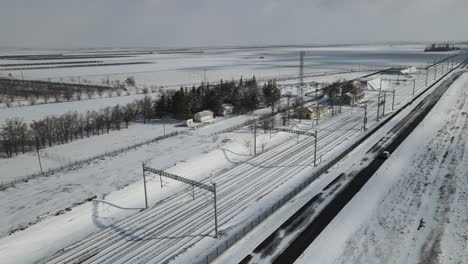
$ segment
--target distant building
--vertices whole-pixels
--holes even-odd
[[[185,121],[185,125],[188,127],[194,126],[193,125],[193,119],[188,119]]]
[[[399,75],[403,74],[400,72],[403,70],[405,70],[405,68],[399,67],[392,67],[394,68],[390,68],[382,71],[381,74],[388,75]]]
[[[203,122],[201,123],[212,121],[214,117],[214,113],[212,111],[208,110],[205,110],[194,114],[194,121],[199,122]]]
[[[234,109],[233,105],[229,104],[224,104],[223,103],[222,108],[223,109],[221,115],[224,116],[228,115],[233,113],[233,109]]]
[[[343,99],[342,104],[345,105],[353,105],[360,101],[362,98],[363,100],[363,96],[352,94],[354,93],[345,93],[347,94],[343,94]]]
[[[320,117],[320,115],[325,113],[328,112],[328,107],[323,105],[319,105],[317,108],[317,105],[309,105],[311,106],[304,107],[299,110],[299,114],[301,119],[315,119],[317,116]],[[317,109],[318,107],[318,111]]]

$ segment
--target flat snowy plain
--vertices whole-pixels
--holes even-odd
[[[6,212],[7,217],[2,220],[0,232],[5,235],[11,227],[19,224],[26,225],[43,220],[40,224],[36,224],[26,230],[0,240],[0,252],[8,262],[28,263],[43,256],[44,252],[50,253],[97,230],[103,226],[96,225],[91,202],[72,208],[71,212],[55,217],[48,216],[62,213],[63,209],[96,195],[100,198],[126,208],[122,210],[110,205],[99,208],[99,219],[104,226],[113,225],[117,220],[141,210],[143,203],[141,182],[141,172],[137,169],[143,161],[154,167],[162,169],[170,168],[171,172],[177,173],[190,171],[191,176],[195,179],[217,174],[238,162],[249,159],[252,149],[251,134],[247,132],[229,134],[213,137],[207,136],[228,126],[242,122],[242,117],[206,127],[190,134],[170,139],[90,163],[85,166],[62,172],[52,176],[31,181],[22,185],[20,190],[11,189],[2,193],[2,212]],[[159,182],[152,178],[149,183],[150,195],[150,202],[154,203],[182,190],[182,186],[171,181],[171,188],[159,192]],[[259,138],[259,145],[265,144],[266,149],[292,138],[284,134],[277,134],[270,140],[267,134]],[[101,149],[117,143],[112,139],[100,140],[99,136],[87,143],[93,149]],[[153,131],[148,131],[137,136],[148,137]],[[153,133],[160,134],[161,130],[159,126]],[[60,147],[57,152],[50,157],[60,155]],[[74,155],[82,155],[87,151],[83,151]],[[296,50],[292,50],[291,54],[296,54]],[[189,196],[191,190],[185,190]],[[67,237],[62,234],[69,231]],[[29,249],[25,255],[24,249]],[[70,230],[71,225],[74,229]]]

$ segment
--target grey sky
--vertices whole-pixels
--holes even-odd
[[[0,0],[0,46],[55,48],[68,47],[166,47],[233,45],[308,44],[402,41],[466,40],[468,1],[462,0],[275,0],[115,0]]]

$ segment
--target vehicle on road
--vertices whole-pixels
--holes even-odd
[[[388,151],[384,151],[380,154],[380,158],[384,159],[388,159],[390,156],[390,152]]]

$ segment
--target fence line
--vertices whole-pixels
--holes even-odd
[[[34,173],[29,175],[18,177],[10,181],[0,183],[0,191],[12,187],[16,184],[30,180],[36,178],[48,176],[60,171],[84,164],[92,161],[98,159],[108,156],[113,156],[118,154],[141,146],[147,144],[162,140],[171,137],[188,133],[188,131],[175,131],[165,135],[156,137],[133,145],[128,146],[115,150],[94,156],[93,157],[75,161],[58,167],[49,169],[43,173]]]

